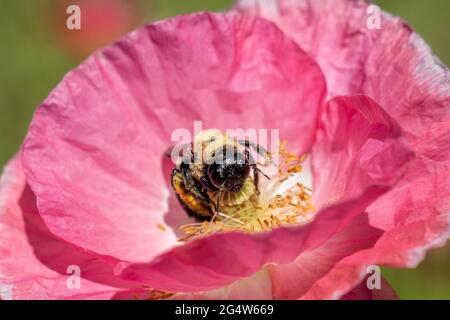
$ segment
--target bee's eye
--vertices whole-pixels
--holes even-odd
[[[216,187],[218,188],[222,187],[225,181],[225,177],[223,177],[221,173],[222,173],[221,166],[217,164],[213,164],[208,167],[207,172],[208,178],[211,183]]]

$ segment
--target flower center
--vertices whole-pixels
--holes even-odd
[[[279,145],[278,159],[275,163],[273,154],[268,154],[266,161],[257,165],[264,172],[269,174],[270,180],[260,176],[259,187],[259,196],[252,178],[248,177],[239,193],[225,193],[222,197],[221,208],[214,221],[207,221],[200,223],[192,223],[179,227],[186,235],[178,241],[185,241],[219,232],[239,231],[244,232],[258,232],[267,231],[277,227],[308,222],[311,215],[316,210],[311,202],[312,190],[304,185],[299,180],[300,174],[303,170],[302,162],[306,159],[286,150],[287,141],[283,141]],[[211,199],[216,199],[215,195],[211,193]]]

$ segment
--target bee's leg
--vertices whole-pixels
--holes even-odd
[[[222,190],[219,190],[217,193],[216,204],[213,217],[212,216],[211,222],[213,222],[216,218],[220,211],[220,206],[221,196]]]
[[[212,215],[213,215],[213,211],[210,206],[211,202],[209,198],[201,193],[196,186],[192,187],[189,191],[185,186],[183,181],[184,179],[181,170],[177,169],[173,169],[171,177],[171,183],[177,197],[180,203],[185,210],[189,216],[193,216],[200,220],[210,220]]]
[[[186,189],[189,190],[190,190],[194,187],[195,183],[195,182],[189,170],[189,167],[184,164],[181,164],[180,168],[181,174],[182,172],[183,182],[184,184]]]
[[[246,163],[247,163],[251,166],[253,170],[253,174],[254,184],[256,191],[257,195],[261,194],[260,193],[258,185],[259,185],[259,175],[257,170],[256,169],[256,164],[253,157],[247,148],[245,151]]]
[[[182,168],[181,171],[183,177],[183,181],[185,188],[191,192],[198,198],[208,203],[208,205],[211,201],[208,196],[201,192],[189,171],[187,168]]]
[[[258,195],[260,194],[259,185],[259,173],[262,173],[266,178],[270,180],[270,177],[269,177],[260,170],[257,166],[256,162],[255,162],[253,157],[249,151],[247,149],[245,152],[246,156],[246,160],[248,164],[252,167],[253,171],[254,181],[255,188]]]
[[[254,184],[255,186],[257,195],[260,195],[261,193],[258,186],[259,186],[259,174],[257,170],[253,167]]]
[[[268,153],[266,149],[258,144],[248,140],[238,140],[237,142],[247,148],[252,148],[263,157],[267,157]]]
[[[193,193],[195,196],[208,204],[212,203],[208,196],[204,194],[195,186],[188,190]]]
[[[207,177],[203,176],[200,179],[200,183],[203,189],[206,189],[208,191],[213,191],[211,192],[217,191],[217,188],[211,184]]]

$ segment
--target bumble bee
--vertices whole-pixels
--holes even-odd
[[[171,179],[171,184],[180,202],[188,214],[202,220],[214,220],[221,209],[221,205],[226,206],[237,205],[249,200],[253,196],[259,194],[258,186],[259,172],[269,179],[269,177],[259,170],[249,148],[254,148],[259,154],[267,156],[266,150],[251,141],[245,140],[237,140],[230,137],[218,130],[205,130],[196,135],[186,150],[185,154],[181,155],[181,161],[172,172]],[[253,171],[252,179],[249,175]]]

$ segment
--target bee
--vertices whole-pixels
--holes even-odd
[[[180,202],[188,214],[202,220],[209,220],[213,221],[221,210],[222,200],[224,206],[235,205],[248,201],[253,195],[259,195],[258,183],[260,173],[269,179],[258,167],[249,149],[252,148],[262,155],[267,156],[267,150],[248,140],[237,140],[226,135],[219,130],[205,130],[196,135],[186,150],[185,154],[181,154],[181,161],[171,173],[171,184]],[[252,170],[252,178],[249,177]]]

